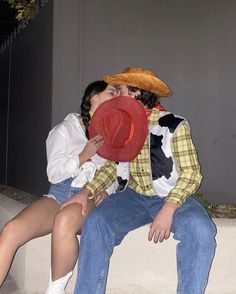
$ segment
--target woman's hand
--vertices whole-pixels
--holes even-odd
[[[87,143],[82,151],[79,155],[80,165],[81,166],[87,161],[94,155],[96,154],[97,150],[101,147],[104,142],[104,141],[101,135],[97,135],[90,139],[89,139]]]
[[[95,202],[95,204],[96,206],[101,203],[104,199],[108,197],[108,193],[105,191],[100,192],[96,197]]]

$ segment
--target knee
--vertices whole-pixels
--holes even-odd
[[[204,247],[210,246],[211,247],[215,247],[215,243],[216,227],[215,225],[207,213],[203,208],[201,209],[195,208],[197,209],[191,209],[187,211],[187,209],[181,216],[175,225],[175,230],[174,235],[175,233],[176,239],[180,240],[184,238],[184,239]]]
[[[65,237],[73,235],[73,236],[77,234],[78,228],[79,227],[75,225],[76,221],[73,215],[69,213],[67,212],[69,211],[64,211],[62,210],[57,213],[54,219],[53,228],[52,232],[54,236],[56,236],[60,238],[65,238]]]
[[[192,236],[193,239],[192,240],[194,241],[200,246],[207,248],[211,247],[215,247],[215,241],[216,229],[215,225],[210,218],[206,218],[200,219],[199,218],[195,219],[193,217],[193,223],[190,229],[191,229],[193,233]]]
[[[3,242],[8,242],[12,244],[19,243],[20,246],[20,238],[19,233],[21,230],[20,231],[20,226],[19,222],[18,222],[14,219],[13,219],[6,223],[1,232],[1,240],[5,241]]]
[[[215,225],[209,217],[207,218],[194,218],[193,216],[192,223],[188,230],[190,238],[185,238],[187,239],[187,243],[191,244],[192,247],[196,246],[196,251],[204,253],[207,256],[213,256],[215,251],[216,245],[215,234],[216,236],[216,229]],[[191,229],[191,234],[190,232]]]

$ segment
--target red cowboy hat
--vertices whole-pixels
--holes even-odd
[[[95,111],[90,122],[89,129],[89,133],[90,137],[100,134],[104,140],[104,144],[98,149],[97,154],[106,159],[118,162],[125,162],[133,160],[138,155],[144,144],[147,135],[148,125],[145,109],[141,103],[130,97],[120,96],[108,100],[102,103]]]

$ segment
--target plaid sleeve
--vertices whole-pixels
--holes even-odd
[[[174,157],[176,161],[179,173],[179,178],[177,181],[176,185],[170,192],[166,199],[167,202],[172,202],[181,205],[184,203],[188,196],[189,196],[196,192],[200,185],[202,178],[200,171],[200,167],[197,156],[197,152],[192,141],[189,126],[185,123],[179,127],[173,137],[171,146]]]
[[[96,195],[102,191],[106,190],[111,184],[115,182],[116,178],[116,169],[115,162],[108,161],[105,165],[98,170],[93,180],[86,185],[85,188],[86,188],[90,191],[92,195],[90,198],[91,199],[95,197]]]

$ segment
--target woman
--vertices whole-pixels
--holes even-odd
[[[103,143],[102,137],[97,136],[88,140],[88,127],[91,115],[102,102],[117,95],[117,89],[103,81],[97,81],[92,83],[86,88],[81,105],[81,115],[72,113],[67,116],[62,123],[58,125],[50,132],[46,142],[48,163],[47,168],[48,178],[51,184],[49,193],[37,201],[27,207],[5,225],[0,234],[0,287],[4,281],[8,272],[15,253],[19,247],[34,238],[51,233],[53,228],[53,223],[57,228],[57,222],[61,226],[66,225],[60,215],[64,215],[64,210],[60,211],[61,205],[69,198],[80,190],[86,182],[92,179],[97,169],[104,165],[105,160],[95,154],[97,150]],[[91,201],[84,215],[81,214],[81,207],[77,205],[66,208],[65,213],[72,211],[76,212],[76,232],[80,232],[84,219],[90,210],[94,207],[94,203]],[[57,273],[52,271],[52,278],[60,276],[60,269]],[[101,200],[108,194],[104,192],[97,198]],[[74,244],[73,243],[75,252],[77,255],[78,245]],[[69,268],[72,269],[73,264],[69,264]]]

